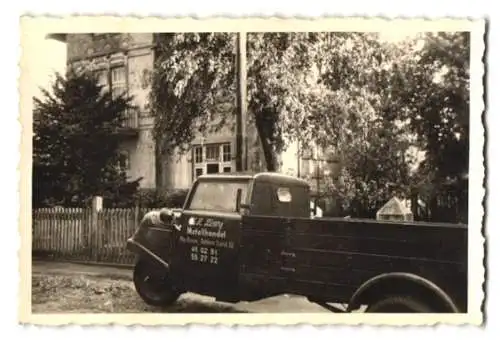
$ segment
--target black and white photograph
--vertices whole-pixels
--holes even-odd
[[[90,18],[72,23],[71,18],[38,20],[27,17],[23,30],[25,57],[21,65],[26,121],[32,128],[25,139],[25,221],[21,221],[24,321],[67,322],[74,316],[91,315],[94,323],[107,315],[130,314],[129,323],[146,322],[152,312],[167,322],[182,315],[202,314],[208,323],[216,312],[243,324],[247,314],[277,314],[292,321],[342,322],[354,317],[363,322],[375,314],[390,314],[383,322],[432,322],[481,323],[484,273],[483,218],[483,86],[484,22],[460,20],[443,24],[408,20],[371,24],[369,19],[340,27],[332,18],[322,27],[306,22],[293,25],[228,21],[227,28],[211,27],[209,21],[195,25],[147,24],[147,19],[131,20],[129,26]]]

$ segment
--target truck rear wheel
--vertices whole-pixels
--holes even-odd
[[[170,278],[168,271],[150,261],[143,259],[139,259],[134,267],[133,278],[134,285],[137,292],[144,302],[149,305],[163,307],[171,305],[176,302],[182,293],[174,287]]]
[[[374,302],[374,303],[369,305],[366,312],[373,313],[432,313],[434,312],[431,307],[415,298],[408,296],[391,296]]]

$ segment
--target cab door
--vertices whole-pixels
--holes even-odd
[[[185,290],[216,297],[222,300],[230,301],[236,295],[238,287],[238,251],[240,236],[241,215],[236,211],[236,194],[238,189],[245,189],[245,183],[227,182],[221,180],[213,183],[206,181],[199,182],[193,192],[191,203],[187,205],[179,221],[179,237],[172,264],[172,268],[181,287]],[[223,187],[217,187],[223,183]]]

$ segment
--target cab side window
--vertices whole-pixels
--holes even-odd
[[[292,195],[289,187],[285,187],[277,186],[273,188],[273,215],[282,216],[293,216]]]
[[[277,187],[276,193],[278,200],[281,203],[290,203],[292,200],[292,195],[289,188],[285,188],[282,187],[278,188]]]

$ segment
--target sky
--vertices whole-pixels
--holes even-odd
[[[35,45],[36,57],[37,64],[34,68],[30,68],[30,72],[29,76],[31,80],[32,94],[37,97],[41,95],[38,87],[49,88],[55,72],[64,73],[66,66],[66,44],[61,42],[50,39],[45,39],[47,32],[36,32],[37,37],[30,37]]]

